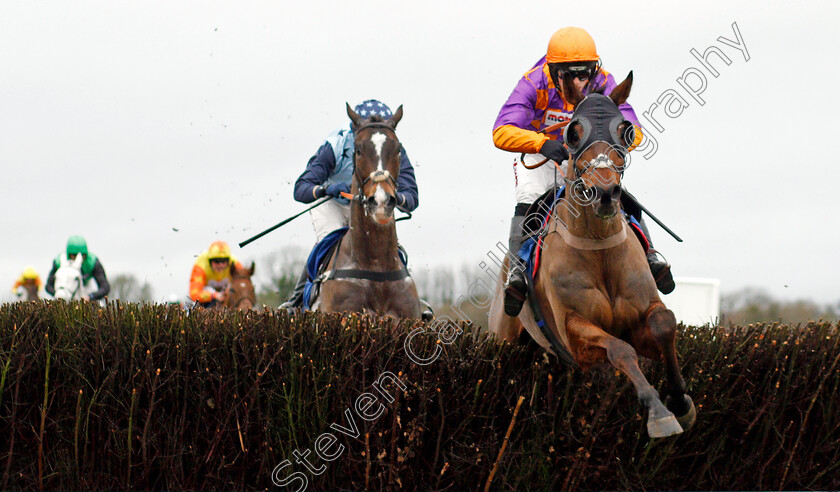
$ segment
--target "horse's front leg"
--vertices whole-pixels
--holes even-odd
[[[691,427],[696,419],[696,410],[692,400],[686,393],[686,385],[681,373],[677,359],[675,343],[676,337],[676,316],[660,302],[655,302],[648,309],[645,321],[645,326],[633,333],[632,338],[634,345],[640,349],[642,354],[653,359],[659,358],[660,354],[665,365],[666,373],[665,401],[667,408],[673,412],[684,429]]]
[[[665,437],[681,433],[683,430],[672,412],[667,409],[660,400],[657,392],[646,379],[638,364],[638,355],[630,344],[609,334],[595,324],[576,313],[572,312],[566,318],[565,324],[571,351],[577,363],[584,369],[592,365],[609,361],[613,366],[629,378],[636,389],[638,398],[649,411],[647,426],[648,433],[652,438]]]

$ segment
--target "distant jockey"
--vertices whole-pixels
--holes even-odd
[[[67,244],[65,253],[60,254],[53,260],[52,267],[49,273],[45,289],[51,296],[55,296],[55,274],[62,264],[64,264],[75,259],[77,255],[81,254],[83,258],[81,269],[83,283],[91,290],[93,289],[92,281],[96,281],[96,290],[88,295],[82,296],[82,299],[97,301],[107,296],[110,291],[110,286],[103,267],[97,256],[89,252],[85,239],[81,236],[76,235],[69,238]]]
[[[17,279],[12,288],[12,292],[16,294],[18,297],[22,297],[25,292],[24,288],[34,286],[38,291],[42,286],[42,282],[39,275],[32,266],[27,266],[19,278]]]
[[[173,293],[167,297],[167,298],[165,302],[166,305],[172,305],[177,306],[183,308],[184,304],[181,300],[181,299],[177,294]]]
[[[550,39],[546,55],[524,74],[499,112],[493,128],[493,140],[496,147],[505,151],[530,154],[541,154],[560,165],[569,158],[569,154],[563,143],[563,128],[547,133],[538,132],[557,123],[570,120],[574,109],[564,98],[562,93],[563,73],[569,73],[578,89],[587,94],[595,88],[604,88],[604,94],[608,96],[617,85],[612,75],[602,68],[593,38],[584,30],[576,27],[565,27],[555,32]],[[522,244],[526,232],[522,230],[526,212],[532,203],[554,186],[564,186],[562,172],[555,173],[555,166],[548,164],[530,171],[514,162],[516,206],[510,229],[509,248],[511,254],[516,255]],[[521,262],[511,262],[505,293],[505,312],[512,317],[518,314],[525,300],[527,288]],[[651,244],[648,254],[648,261],[659,291],[668,294],[675,288],[669,265],[658,257]],[[638,120],[631,106],[625,102],[619,108],[625,118],[636,125],[636,138],[630,150],[640,143],[642,134]],[[650,237],[638,204],[627,203],[622,199],[624,211],[636,217],[649,241]]]
[[[237,268],[244,268],[240,262],[233,256],[227,243],[223,241],[214,241],[208,249],[199,255],[192,270],[190,281],[189,295],[192,300],[203,307],[213,307],[223,302],[225,298],[225,292],[231,284],[231,274],[230,270],[231,264],[235,264]]]
[[[329,134],[314,156],[309,161],[305,170],[296,181],[294,191],[294,199],[303,203],[310,203],[327,195],[335,198],[310,211],[313,226],[316,234],[316,244],[332,231],[348,226],[350,213],[349,200],[340,194],[350,192],[354,168],[355,135],[348,120],[344,125]],[[404,212],[411,212],[418,207],[418,192],[414,171],[404,148],[400,149],[400,170],[397,182],[397,207]],[[355,108],[355,112],[365,119],[377,114],[386,120],[392,117],[392,113],[389,107],[377,100],[371,99],[358,104]],[[290,297],[280,308],[290,309],[301,306],[304,288],[307,278],[305,266]]]

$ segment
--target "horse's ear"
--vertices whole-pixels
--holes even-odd
[[[564,72],[562,79],[562,91],[564,100],[576,107],[584,98],[583,94],[577,88],[574,83],[574,80],[570,72]]]
[[[624,80],[618,86],[613,89],[609,96],[612,101],[618,106],[619,106],[625,102],[629,96],[630,91],[632,84],[633,78],[633,74],[632,69]]]
[[[255,271],[255,263],[253,260],[252,263],[250,267],[250,274],[252,277]]]
[[[77,254],[75,259],[72,264],[73,268],[78,269],[80,269],[83,261],[83,255],[81,254]]]
[[[396,111],[388,121],[388,123],[391,127],[395,129],[398,123],[401,119],[403,115],[403,107],[401,104]]]
[[[363,120],[361,116],[356,113],[350,106],[349,103],[346,103],[347,113],[353,124],[355,128],[356,127],[360,126]]]

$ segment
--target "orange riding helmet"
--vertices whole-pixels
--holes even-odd
[[[582,61],[598,61],[600,58],[597,52],[594,40],[584,29],[576,27],[565,27],[555,32],[550,38],[547,50],[546,60],[548,64],[557,63],[564,63]]]
[[[598,72],[600,61],[593,38],[584,30],[576,27],[565,27],[555,32],[549,42],[546,57],[549,75],[556,88],[560,89],[563,74],[568,72],[572,77],[583,78],[591,82]]]

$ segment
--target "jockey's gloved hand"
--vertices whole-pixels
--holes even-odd
[[[569,159],[569,154],[563,143],[553,140],[546,140],[539,151],[544,156],[560,164],[563,161]]]
[[[350,193],[350,186],[345,183],[335,183],[326,187],[325,194],[331,196],[335,198],[340,198],[342,192],[346,193]]]

